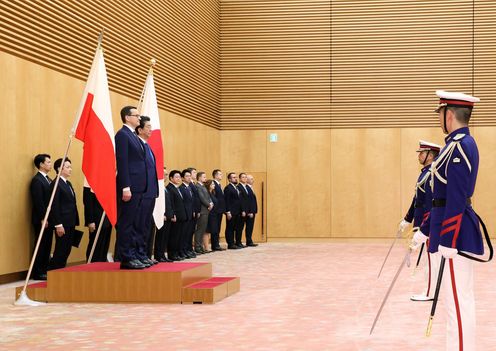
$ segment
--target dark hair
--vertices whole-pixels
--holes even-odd
[[[248,175],[246,173],[242,172],[243,173],[239,173],[238,177],[239,176],[240,179],[242,175]]]
[[[126,119],[125,117],[130,115],[132,109],[136,109],[136,107],[132,106],[126,106],[122,108],[120,112],[121,119],[124,124],[126,123]]]
[[[202,172],[198,172],[196,177],[197,179],[198,180],[201,176],[205,174],[205,172],[201,171]]]
[[[214,171],[213,169],[212,176],[213,177],[214,177],[220,172],[222,171],[219,169],[215,169]]]
[[[208,179],[205,183],[205,185],[206,189],[210,192],[208,193],[215,194],[215,189],[210,189],[211,184],[215,181],[211,179]]]
[[[193,167],[188,167],[187,170],[189,170],[191,173],[194,169],[196,172],[197,169]]]
[[[146,116],[140,116],[140,122],[139,124],[135,129],[136,134],[140,135],[139,134],[139,129],[144,129],[145,125],[145,123],[151,121],[150,117]]]
[[[51,158],[50,155],[46,154],[39,154],[34,157],[34,161],[33,161],[36,168],[38,169],[40,168],[40,164],[45,162],[46,158]]]
[[[472,107],[448,107],[448,110],[452,111],[457,121],[461,123],[468,124],[470,120],[472,111]]]
[[[228,180],[230,180],[232,175],[233,175],[237,174],[235,172],[232,172],[228,173],[228,177],[227,175]]]
[[[172,170],[169,174],[169,180],[173,179],[176,174],[180,174],[181,176],[181,172],[178,170]]]
[[[188,172],[191,176],[191,171],[187,169],[185,169],[181,172],[181,176],[183,179]]]
[[[56,173],[60,172],[59,171],[59,169],[62,163],[62,158],[60,158],[56,160],[54,164],[54,168]],[[71,163],[71,160],[68,158],[66,158],[65,161]]]

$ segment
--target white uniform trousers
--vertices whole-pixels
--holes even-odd
[[[447,313],[446,350],[451,351],[471,351],[475,350],[475,332],[476,327],[475,304],[473,286],[473,260],[457,255],[452,259],[447,259],[445,263],[445,267],[442,280],[442,292]]]

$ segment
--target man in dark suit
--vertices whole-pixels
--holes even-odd
[[[184,226],[183,231],[182,241],[181,254],[187,258],[195,258],[196,256],[192,248],[192,244],[194,229],[194,225],[196,221],[195,217],[194,208],[194,197],[192,189],[191,174],[189,170],[185,168],[181,173],[183,183],[179,189],[184,200],[184,205],[186,210],[187,220]]]
[[[84,186],[83,191],[83,200],[84,208],[85,226],[87,226],[89,231],[89,240],[86,252],[86,259],[88,260],[93,246],[99,224],[103,214],[103,210],[95,194],[89,186]],[[112,228],[112,226],[107,216],[105,216],[92,258],[92,262],[107,262],[107,255],[109,247]]]
[[[121,109],[121,119],[124,125],[115,135],[115,145],[117,172],[118,216],[116,225],[117,237],[116,247],[121,261],[121,269],[142,269],[149,265],[139,261],[138,248],[138,233],[139,217],[143,195],[147,188],[147,173],[146,166],[145,149],[141,141],[135,133],[135,128],[140,124],[140,117],[135,107],[127,106]]]
[[[226,224],[225,235],[228,245],[228,249],[240,249],[245,247],[241,245],[241,238],[242,234],[239,230],[241,215],[241,204],[239,192],[237,185],[238,182],[236,173],[231,172],[228,175],[229,184],[224,188],[224,192],[226,208]]]
[[[201,205],[200,196],[196,184],[197,186],[197,175],[198,173],[195,167],[190,167],[186,169],[189,170],[191,174],[191,177],[190,188],[192,192],[193,196],[193,213],[194,211],[193,218],[194,218],[192,226],[193,233],[196,232],[197,227],[200,216],[201,209]],[[196,250],[192,250],[193,253],[198,254]],[[194,236],[194,234],[192,234],[192,239]]]
[[[170,196],[172,208],[171,229],[169,243],[167,250],[168,252],[168,258],[174,261],[180,261],[187,257],[180,255],[181,247],[181,238],[183,234],[183,228],[188,218],[183,198],[183,196],[178,188],[182,185],[181,172],[177,170],[172,170],[169,175],[169,183],[166,187]]]
[[[164,221],[164,225],[160,229],[156,229],[155,241],[154,250],[154,258],[159,262],[172,262],[172,260],[166,257],[165,252],[169,251],[167,250],[169,242],[172,220],[174,213],[171,196],[169,190],[166,185],[164,189],[165,197],[165,204]],[[168,174],[164,166],[164,182],[168,178]]]
[[[248,174],[247,177],[247,185],[246,189],[248,193],[249,206],[248,206],[246,222],[246,229],[245,233],[246,239],[246,246],[255,247],[259,244],[254,243],[252,239],[252,235],[254,226],[255,218],[258,211],[258,208],[256,195],[253,189],[254,179],[252,175]]]
[[[51,194],[50,189],[50,184],[52,181],[48,175],[52,168],[50,155],[46,154],[37,154],[34,159],[34,164],[38,171],[31,181],[30,186],[30,192],[32,203],[32,224],[34,229],[35,239],[35,246],[41,230],[43,220],[46,213],[49,200]],[[33,267],[33,279],[40,280],[46,280],[46,275],[48,268],[53,235],[53,228],[49,227],[47,221],[42,237],[35,261]]]
[[[248,217],[248,213],[250,208],[249,194],[247,188],[247,177],[246,173],[239,173],[239,183],[237,187],[240,199],[241,214],[239,220],[237,224],[237,232],[240,237],[236,237],[236,246],[241,247],[245,247],[241,242],[243,230]]]
[[[214,234],[212,230],[211,237],[211,243],[212,251],[221,251],[225,250],[220,246],[219,239],[219,235],[223,216],[226,210],[226,207],[224,193],[221,186],[221,182],[223,174],[220,169],[215,169],[212,173],[215,185],[215,197],[217,201],[216,205],[213,209],[216,215],[216,221],[212,221],[218,224]]]
[[[62,166],[62,159],[57,159],[54,164],[55,171],[58,172],[61,167],[60,179],[54,197],[50,213],[50,224],[55,228],[56,242],[53,256],[50,262],[50,269],[57,269],[65,267],[70,254],[74,238],[75,227],[79,224],[79,217],[76,202],[76,198],[74,190],[68,179],[71,175],[72,171],[71,161],[67,158]],[[51,182],[51,190],[53,190],[56,182]]]
[[[152,234],[151,230],[153,219],[153,212],[156,198],[158,197],[158,179],[156,169],[156,162],[155,157],[150,147],[147,142],[151,135],[152,129],[150,118],[146,116],[141,116],[140,123],[136,128],[136,132],[144,147],[145,151],[145,155],[147,182],[147,189],[143,194],[141,208],[139,215],[139,223],[137,228],[138,234],[138,256],[141,262],[145,264],[152,265],[159,262],[155,260],[151,260],[152,247],[149,246],[154,241],[149,239]]]

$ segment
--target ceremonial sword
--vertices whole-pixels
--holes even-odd
[[[419,253],[417,261],[415,266],[412,272],[412,276],[414,276],[417,268],[418,268],[422,255],[423,250],[425,245],[425,243],[422,243]]]
[[[370,334],[368,335],[371,335],[379,318],[383,308],[389,296],[389,295],[393,288],[405,264],[408,266],[410,265],[410,255],[412,251],[412,247],[409,247],[396,273],[392,281],[386,294],[383,299],[382,303],[377,313],[372,326],[370,330]]]
[[[379,272],[377,278],[377,280],[380,276],[383,269],[392,249],[394,246],[398,238],[401,237],[401,229],[398,229],[396,236],[391,245],[388,251],[386,256],[385,257]]]

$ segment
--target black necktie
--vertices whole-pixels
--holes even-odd
[[[51,179],[47,174],[45,177],[49,184],[51,184],[52,180]]]

